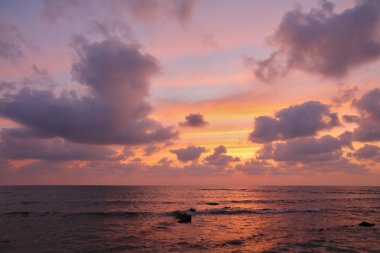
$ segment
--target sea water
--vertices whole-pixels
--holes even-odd
[[[220,187],[193,186],[189,187],[161,186],[0,186],[0,252],[168,252],[380,252],[380,187],[305,187],[301,186]],[[190,223],[178,223],[173,215],[173,211],[185,211],[191,208],[197,209]],[[361,227],[357,225],[363,221],[374,223],[374,227]]]

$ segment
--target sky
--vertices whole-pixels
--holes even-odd
[[[21,184],[192,185],[380,185],[380,54],[380,2],[376,0],[314,1],[272,0],[268,1],[244,0],[91,0],[0,0],[0,185]]]

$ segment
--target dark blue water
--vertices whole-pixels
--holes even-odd
[[[0,190],[0,252],[380,252],[380,187],[230,187],[224,188],[212,187],[112,186],[2,186]],[[184,211],[190,208],[197,209],[190,223],[178,223],[172,212],[177,210]],[[364,220],[377,225],[373,227],[361,227],[357,225]]]

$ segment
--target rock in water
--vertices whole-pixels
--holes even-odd
[[[187,211],[183,212],[185,211],[176,211],[172,213],[174,217],[179,221],[176,222],[181,223],[190,223],[191,221],[191,216],[192,218],[191,214],[187,213]]]
[[[192,216],[185,213],[181,213],[183,214],[177,216],[178,221],[176,222],[181,223],[191,223]]]
[[[375,224],[364,221],[362,222],[357,226],[367,227],[371,227],[375,226]]]

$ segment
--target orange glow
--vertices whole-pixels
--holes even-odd
[[[9,160],[10,164],[11,164],[12,168],[16,169],[20,169],[25,166],[30,165],[34,163],[39,161],[36,159],[24,159],[22,160]]]

